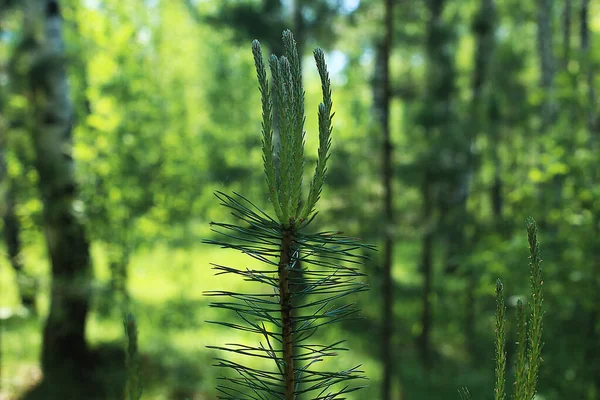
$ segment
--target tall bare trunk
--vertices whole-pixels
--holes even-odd
[[[541,76],[540,84],[544,93],[544,99],[542,105],[542,134],[551,126],[555,115],[554,90],[555,62],[553,51],[552,12],[554,0],[538,0],[539,7],[538,12],[538,20],[537,37]]]
[[[429,14],[426,30],[427,75],[424,101],[428,111],[421,116],[431,148],[425,162],[421,191],[423,210],[422,220],[426,227],[422,238],[421,259],[420,265],[423,278],[421,333],[417,339],[417,343],[424,368],[429,369],[432,365],[430,336],[433,324],[433,307],[431,299],[434,288],[433,282],[434,276],[433,261],[434,225],[434,217],[437,206],[439,212],[439,220],[445,222],[447,229],[447,237],[451,248],[456,239],[451,237],[456,231],[451,219],[456,218],[457,198],[462,195],[456,176],[449,182],[443,182],[436,174],[436,170],[455,168],[454,161],[457,149],[455,136],[456,122],[453,111],[452,97],[455,91],[453,63],[452,58],[446,50],[449,32],[442,19],[442,13],[446,0],[432,0],[427,3]],[[444,198],[436,195],[443,190],[447,192]],[[439,156],[439,152],[444,152],[446,156]],[[448,258],[452,258],[451,253]]]
[[[580,45],[584,58],[584,72],[588,90],[588,119],[587,123],[590,147],[594,154],[598,154],[600,143],[600,127],[598,121],[596,107],[596,95],[594,82],[595,72],[591,56],[591,40],[589,28],[589,0],[581,0],[580,17]],[[600,334],[600,314],[597,307],[592,306],[588,316],[587,329],[587,350],[584,364],[591,366],[590,374],[597,399],[600,398],[600,345],[598,341]],[[590,248],[592,258],[590,286],[589,292],[593,299],[591,304],[595,305],[600,304],[600,248],[598,243],[600,235],[600,211],[596,205],[593,211],[593,236]],[[591,182],[597,182],[600,172],[600,168],[595,166],[591,174]]]
[[[554,0],[538,0],[537,42],[539,63],[540,63],[540,86],[542,90],[541,117],[541,124],[540,131],[541,135],[546,135],[550,133],[552,127],[556,120],[557,112],[557,107],[554,84],[556,65],[553,49],[554,42],[553,37],[552,17],[553,13]],[[538,193],[539,202],[548,213],[552,209],[559,209],[561,206],[562,190],[564,178],[562,175],[555,175],[549,184],[542,184]],[[556,239],[558,228],[554,226],[545,218],[539,220],[540,225],[544,226],[551,242]],[[563,135],[558,140],[558,144],[568,147],[570,135]],[[550,196],[545,195],[549,191],[554,194]]]
[[[16,201],[14,187],[14,183],[8,175],[5,157],[5,153],[7,144],[6,131],[0,132],[0,181],[0,212],[3,222],[3,235],[11,265],[16,273],[17,285],[22,306],[35,313],[35,297],[36,283],[33,277],[31,277],[25,272],[23,260],[21,254],[22,247],[20,239],[20,222],[16,213]],[[0,129],[7,129],[4,127],[0,127]]]
[[[49,312],[43,332],[42,367],[46,379],[54,380],[56,386],[66,386],[80,377],[89,356],[89,351],[85,338],[85,324],[89,306],[92,274],[89,253],[89,245],[80,217],[81,207],[77,198],[77,185],[74,174],[74,165],[71,153],[72,143],[72,124],[73,116],[64,61],[64,45],[61,32],[62,22],[58,0],[29,0],[27,4],[25,32],[35,44],[33,56],[35,60],[29,72],[30,82],[30,98],[34,114],[34,127],[32,132],[35,154],[35,166],[39,176],[39,186],[43,202],[43,226],[51,265],[52,281]]]
[[[596,86],[594,82],[595,74],[594,65],[592,61],[591,49],[590,45],[591,37],[589,29],[589,10],[590,0],[582,0],[580,12],[581,26],[580,36],[581,48],[585,58],[586,81],[588,89],[588,128],[591,135],[595,137],[595,142],[598,142],[598,133],[599,127],[597,126],[596,97]]]
[[[482,132],[493,130],[490,115],[491,108],[490,104],[491,98],[485,90],[489,80],[489,68],[495,45],[494,33],[496,24],[495,17],[495,5],[493,0],[482,0],[478,14],[473,25],[473,29],[476,40],[476,46],[472,84],[472,93],[471,108],[473,117],[469,122],[469,131],[468,146],[465,150],[468,160],[466,169],[462,175],[463,180],[462,185],[466,187],[464,191],[466,195],[461,200],[461,220],[467,220],[467,201],[470,194],[470,181],[476,173],[478,166],[471,149],[478,135]],[[471,353],[474,353],[475,336],[476,304],[475,290],[477,281],[477,274],[471,265],[466,267],[466,273],[467,289],[465,299],[465,334],[466,342]],[[501,192],[501,182],[497,160],[495,164],[496,169],[493,202],[495,214],[499,214]],[[464,222],[459,225],[461,229],[459,235],[462,239],[459,243],[464,245],[456,250],[464,253],[466,250],[464,246],[467,242]],[[470,241],[471,248],[475,246],[478,235],[473,235]],[[493,158],[497,159],[497,151],[495,147],[490,151],[494,152]]]
[[[572,0],[564,0],[562,15],[563,41],[563,69],[567,69],[571,54],[571,44],[572,22]]]
[[[394,222],[392,182],[393,175],[392,162],[392,144],[390,134],[390,102],[391,98],[389,65],[392,46],[393,22],[393,0],[384,0],[385,13],[384,18],[385,32],[383,37],[377,46],[377,60],[373,80],[374,112],[382,134],[382,183],[384,190],[383,210],[385,218],[384,235],[383,268],[381,279],[382,285],[382,329],[381,354],[383,366],[382,395],[382,400],[390,400],[392,395],[392,383],[394,354],[392,346],[393,324],[393,306],[394,298],[393,293],[392,268],[394,238],[393,234],[394,228]]]
[[[421,356],[421,360],[425,369],[429,369],[431,365],[430,337],[432,325],[432,306],[431,301],[433,278],[433,245],[434,233],[432,224],[432,220],[434,208],[434,200],[432,195],[433,185],[429,168],[427,166],[423,176],[422,187],[422,194],[423,210],[422,221],[424,221],[426,228],[422,240],[420,268],[423,275],[422,310],[421,322],[422,330],[418,340],[418,345]]]
[[[306,43],[306,22],[304,17],[303,12],[304,5],[306,0],[294,0],[293,20],[294,32],[294,37],[296,41],[297,45],[298,52],[302,61],[303,56]]]
[[[11,265],[15,271],[17,281],[17,285],[22,306],[35,313],[35,298],[36,284],[34,278],[28,275],[24,269],[24,265],[21,253],[22,248],[20,238],[20,223],[15,209],[16,205],[16,201],[11,182],[7,178],[4,196],[4,207],[2,216],[4,227],[3,234],[6,244],[8,254]]]

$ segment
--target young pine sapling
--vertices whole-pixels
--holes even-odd
[[[224,299],[212,302],[211,306],[232,312],[236,318],[233,322],[209,321],[230,328],[255,334],[260,338],[257,344],[230,344],[210,347],[235,358],[218,357],[216,365],[232,371],[234,376],[223,377],[217,388],[221,399],[239,399],[331,400],[344,398],[346,393],[359,389],[350,382],[364,377],[358,366],[343,371],[325,372],[319,368],[322,361],[345,349],[341,340],[327,345],[314,343],[314,335],[318,328],[354,315],[357,311],[353,306],[339,302],[346,296],[366,290],[366,285],[358,280],[364,275],[358,267],[365,257],[354,252],[362,248],[374,249],[336,232],[309,233],[306,229],[316,215],[315,207],[320,197],[330,153],[333,114],[330,82],[323,51],[317,47],[314,56],[321,81],[323,99],[318,108],[319,144],[316,167],[306,199],[302,199],[302,181],[305,163],[304,152],[304,92],[302,84],[301,62],[292,33],[287,29],[283,34],[285,54],[280,57],[272,55],[269,60],[271,79],[269,83],[259,42],[255,40],[252,47],[262,101],[262,144],[264,168],[270,201],[274,209],[275,217],[269,215],[240,194],[229,195],[217,191],[216,196],[241,223],[237,225],[211,222],[212,230],[224,236],[225,240],[207,240],[206,243],[240,251],[260,261],[263,265],[258,269],[241,269],[212,263],[218,274],[232,274],[257,284],[256,293],[242,293],[226,291],[208,291],[206,295]],[[260,369],[243,363],[239,359],[272,359],[271,368]],[[280,133],[280,145],[275,148],[273,139],[275,129]],[[275,157],[280,161],[276,168]]]
[[[537,237],[537,228],[534,219],[530,217],[527,221],[527,228],[530,257],[530,283],[531,297],[529,303],[529,311],[528,320],[522,301],[517,301],[517,350],[516,357],[515,390],[511,399],[518,400],[532,400],[536,395],[538,374],[541,362],[543,302],[541,262],[539,244]],[[505,315],[504,288],[499,278],[496,284],[496,335],[495,339],[496,349],[496,377],[494,395],[494,400],[506,400],[506,362],[505,339]],[[471,398],[468,390],[462,389],[460,392],[462,399],[467,400]]]

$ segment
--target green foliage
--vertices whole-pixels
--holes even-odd
[[[544,317],[544,365],[538,374],[538,397],[551,400],[596,398],[600,392],[600,311],[599,213],[600,207],[597,94],[599,48],[598,43],[597,2],[556,2],[553,47],[558,61],[553,93],[559,109],[555,124],[539,131],[544,92],[538,87],[540,72],[535,31],[540,3],[513,0],[418,1],[394,15],[394,43],[390,60],[391,134],[394,144],[394,206],[397,211],[393,280],[397,301],[392,305],[397,319],[393,342],[403,352],[396,361],[394,381],[406,399],[437,399],[455,393],[457,380],[477,394],[494,388],[494,358],[490,353],[494,330],[494,285],[500,275],[506,291],[508,374],[515,370],[517,386],[509,375],[505,397],[526,397],[531,302],[527,300],[529,282],[511,269],[520,263],[521,225],[530,209],[545,217],[537,222],[545,234],[545,260],[544,308],[553,312]],[[245,46],[251,37],[261,39],[262,51],[288,57],[280,32],[293,21],[300,59],[304,55],[305,120],[304,185],[300,214],[306,210],[315,165],[320,158],[318,103],[322,102],[321,79],[303,47],[318,43],[333,52],[327,54],[336,101],[334,157],[327,161],[327,175],[318,209],[320,226],[358,233],[365,241],[376,242],[382,231],[379,138],[374,127],[372,72],[382,63],[373,44],[380,40],[384,1],[278,0],[220,1],[61,1],[71,97],[76,110],[73,152],[81,194],[74,204],[87,220],[87,231],[93,244],[95,302],[87,326],[87,337],[93,345],[120,339],[123,329],[118,309],[105,293],[109,278],[108,265],[130,262],[128,288],[135,303],[151,368],[143,368],[145,398],[215,398],[213,369],[200,362],[214,355],[198,345],[198,338],[228,336],[230,341],[252,343],[252,333],[230,333],[227,327],[199,323],[199,319],[222,320],[222,308],[206,309],[197,292],[218,287],[237,292],[248,288],[232,274],[213,278],[207,268],[189,269],[210,258],[226,265],[243,265],[243,254],[215,248],[207,255],[197,248],[198,238],[206,236],[208,220],[223,221],[230,208],[215,206],[213,191],[242,193],[262,210],[270,207],[260,166],[266,154],[256,129],[261,121],[252,55]],[[49,300],[50,274],[40,226],[42,210],[29,131],[33,123],[26,71],[33,60],[19,56],[31,43],[24,42],[22,0],[1,11],[0,63],[2,98],[0,114],[8,178],[16,196],[15,213],[20,223],[24,271],[40,281],[35,293],[43,321]],[[342,336],[357,343],[343,362],[361,364],[371,380],[368,389],[348,395],[348,399],[379,398],[380,291],[376,290],[352,298],[364,312],[365,322],[332,325],[314,336],[315,341]],[[20,397],[38,363],[40,324],[17,325],[12,317],[5,324],[1,396]],[[422,329],[422,274],[418,267],[424,233],[432,236],[431,350],[432,371],[420,371],[414,344]],[[14,270],[0,267],[2,316],[19,313]],[[272,139],[269,145],[273,166],[269,186],[280,191],[280,142],[276,103],[270,106]],[[422,178],[426,167],[431,168],[435,206],[430,218],[422,217]],[[445,5],[434,30],[428,28],[434,4]],[[269,103],[275,92],[265,57],[264,73]],[[583,49],[584,17],[582,7],[588,3],[588,48]],[[375,267],[368,282],[376,289],[381,282]],[[0,250],[0,265],[10,265],[5,245]],[[200,19],[192,18],[184,3],[194,6]],[[571,4],[569,35],[565,6]],[[458,268],[451,275],[443,265],[451,263]],[[169,392],[186,386],[187,396]],[[283,217],[275,210],[272,217],[279,223]],[[160,324],[168,329],[150,330]]]
[[[527,325],[524,307],[520,298],[517,303],[517,349],[516,366],[515,389],[515,399],[521,399],[526,397],[527,368]]]
[[[331,142],[332,122],[332,113],[331,86],[323,51],[318,48],[313,51],[322,86],[323,102],[319,104],[318,116],[319,126],[319,149],[316,169],[310,187],[307,201],[301,207],[302,182],[304,167],[304,121],[304,90],[302,84],[301,62],[292,33],[284,30],[283,38],[285,54],[279,58],[273,54],[269,60],[272,78],[272,90],[270,91],[260,45],[258,41],[253,42],[252,47],[261,95],[263,123],[263,156],[265,173],[271,201],[280,222],[285,226],[289,226],[306,221],[314,212],[314,208],[321,194]],[[273,156],[273,109],[276,113],[281,139],[281,147],[276,151],[281,164],[279,171],[275,171]]]
[[[537,227],[533,219],[529,218],[527,222],[527,229],[530,254],[530,272],[531,298],[529,303],[530,307],[528,338],[528,367],[527,374],[526,395],[523,400],[527,400],[531,399],[535,396],[539,370],[542,358],[541,356],[542,342],[542,326],[543,310],[542,306],[543,300],[542,285],[543,285],[539,244],[537,237]]]
[[[346,394],[359,389],[352,381],[365,378],[358,366],[342,371],[324,372],[319,364],[346,349],[341,340],[325,345],[313,340],[318,328],[354,316],[357,311],[354,306],[340,302],[346,297],[367,289],[358,279],[364,275],[358,267],[366,256],[356,254],[356,250],[373,248],[335,232],[309,233],[306,228],[314,218],[314,208],[321,192],[330,143],[331,125],[331,90],[323,53],[320,49],[315,50],[315,57],[322,82],[323,102],[319,107],[320,150],[315,173],[304,208],[301,207],[302,172],[304,164],[304,93],[296,44],[290,31],[284,31],[283,38],[286,55],[279,57],[271,56],[272,92],[268,84],[259,43],[255,40],[252,45],[262,99],[263,160],[269,195],[277,216],[275,220],[240,194],[228,195],[218,190],[216,197],[241,222],[236,225],[214,222],[210,224],[214,231],[224,236],[224,240],[207,240],[206,243],[240,251],[262,262],[261,269],[240,269],[214,263],[217,274],[232,274],[256,284],[256,292],[207,291],[206,296],[224,297],[228,300],[211,302],[212,307],[232,312],[237,318],[232,321],[208,321],[225,327],[254,334],[261,338],[258,345],[229,344],[212,348],[247,359],[265,359],[273,361],[270,368],[243,364],[225,357],[218,357],[216,365],[234,371],[237,375],[224,377],[224,382],[217,387],[221,399],[343,399]],[[279,170],[275,169],[273,158],[273,108],[277,116],[281,145],[277,152],[280,161]]]
[[[537,227],[535,221],[530,216],[527,220],[527,231],[530,253],[530,273],[531,291],[529,323],[525,324],[526,318],[522,302],[519,300],[517,304],[517,347],[516,370],[514,400],[532,400],[536,395],[537,378],[541,362],[543,301],[542,287],[541,262],[539,244],[537,237]],[[505,344],[506,340],[504,290],[502,282],[498,279],[496,283],[496,358],[495,362],[496,368],[495,400],[505,400],[506,372],[506,357]],[[469,398],[466,389],[460,392],[463,399]]]
[[[461,388],[459,391],[460,397],[461,395],[461,400],[470,400],[471,398],[471,396],[469,390],[466,388]]]

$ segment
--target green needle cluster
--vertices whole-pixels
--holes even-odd
[[[304,92],[302,84],[301,61],[297,51],[296,43],[291,32],[287,29],[283,34],[285,54],[279,57],[273,55],[268,59],[272,78],[270,88],[260,44],[257,40],[253,41],[252,47],[261,96],[262,109],[263,161],[270,198],[279,222],[288,227],[305,222],[314,211],[322,190],[331,143],[332,123],[333,116],[330,81],[323,52],[320,48],[314,49],[314,56],[321,81],[323,100],[318,109],[319,139],[318,159],[314,175],[310,185],[307,201],[301,206],[302,186],[305,160],[304,155]],[[278,121],[278,128],[281,139],[281,147],[276,151],[280,162],[279,171],[275,169],[273,137],[275,113]]]
[[[537,227],[532,217],[527,219],[527,229],[530,257],[530,285],[531,297],[529,303],[529,322],[523,305],[520,299],[517,304],[517,343],[515,392],[512,398],[516,400],[532,400],[536,394],[536,388],[539,369],[541,363],[543,302],[540,248],[537,236]],[[501,400],[505,399],[505,392],[506,354],[504,350],[505,336],[504,297],[502,283],[498,280],[496,293],[497,301],[497,318],[496,341],[497,354],[496,361],[496,375],[495,400]]]
[[[530,285],[531,297],[529,303],[529,312],[527,316],[522,300],[517,301],[517,345],[515,383],[515,391],[510,399],[517,400],[532,400],[536,394],[537,379],[541,362],[543,305],[541,261],[539,242],[537,238],[537,227],[532,217],[527,219],[527,229],[530,257]],[[500,280],[496,282],[496,336],[495,340],[496,350],[496,378],[494,392],[494,400],[504,400],[506,396],[506,364],[507,360],[505,346],[506,325],[505,318],[504,288]],[[464,388],[458,391],[462,400],[472,399],[467,389]]]

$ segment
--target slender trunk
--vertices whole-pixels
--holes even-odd
[[[297,50],[301,60],[302,60],[306,43],[306,23],[305,19],[303,15],[303,9],[305,0],[294,0],[293,20],[294,32],[294,37],[297,44]],[[299,66],[302,67],[302,64]]]
[[[7,131],[9,124],[6,120],[6,115],[0,115],[0,119],[5,120],[0,127],[0,192],[3,196],[0,200],[0,215],[4,223],[3,236],[11,265],[15,272],[18,290],[22,306],[35,313],[35,297],[36,283],[34,278],[27,275],[24,269],[24,264],[21,255],[22,246],[20,239],[20,234],[21,228],[19,219],[16,213],[16,206],[17,200],[15,194],[15,189],[14,180],[8,176],[7,166],[5,157],[8,145],[8,133]],[[6,98],[4,92],[0,96],[0,113],[5,111]]]
[[[597,306],[592,306],[588,316],[586,340],[587,343],[584,364],[590,367],[590,375],[592,379],[591,383],[595,391],[596,398],[600,400],[600,345],[598,339],[600,337],[599,320],[599,314]],[[590,282],[591,287],[590,293],[593,300],[591,304],[596,305],[600,304],[600,252],[597,246],[592,246],[592,270]],[[596,216],[594,223],[595,239],[600,233],[598,226],[600,222]]]
[[[115,251],[114,257],[110,262],[109,267],[111,274],[110,282],[111,298],[111,308],[116,305],[116,309],[120,314],[118,315],[123,315],[129,312],[129,294],[127,286],[129,260],[130,252],[128,244],[125,241],[114,245]]]
[[[539,132],[542,135],[548,135],[556,119],[557,111],[554,86],[555,68],[555,58],[553,52],[553,33],[552,20],[554,0],[538,0],[537,42],[540,71],[540,85],[542,93],[541,114],[541,124]],[[542,184],[538,190],[538,199],[546,213],[553,209],[559,209],[561,205],[563,179],[562,175],[555,175],[549,184]],[[539,222],[540,226],[545,227],[550,242],[555,241],[558,229],[545,218],[540,218]],[[559,145],[568,147],[569,135],[563,135],[562,139],[557,137]],[[533,159],[538,163],[538,157],[534,154]],[[548,196],[548,192],[553,194]]]
[[[463,174],[463,181],[462,185],[466,187],[465,194],[461,199],[459,221],[467,220],[467,203],[470,192],[470,181],[476,173],[478,166],[471,150],[478,135],[482,132],[491,130],[490,111],[490,96],[485,97],[485,88],[489,81],[489,67],[495,45],[494,33],[495,27],[495,5],[493,0],[482,0],[473,28],[476,39],[476,46],[472,84],[472,98],[471,107],[473,114],[473,118],[470,122],[468,142],[468,146],[465,150],[468,162],[466,170]],[[476,310],[476,298],[475,294],[477,275],[472,266],[467,266],[466,274],[467,286],[465,301],[465,335],[467,346],[471,355],[474,355]],[[465,253],[465,245],[467,241],[464,221],[458,224],[460,230],[458,235],[459,239],[456,251]],[[495,185],[499,183],[499,175],[496,171]],[[474,235],[470,245],[474,245],[477,235]],[[496,152],[494,147],[491,151]],[[496,197],[500,193],[495,193]]]
[[[594,82],[595,72],[591,54],[589,25],[589,8],[590,0],[582,0],[580,12],[581,26],[580,36],[581,47],[585,60],[586,81],[588,89],[588,120],[587,125],[591,135],[597,135],[598,126],[597,128],[596,99],[596,90]]]
[[[564,0],[564,7],[562,15],[563,31],[563,69],[567,69],[569,61],[570,61],[571,49],[572,15],[572,0]]]
[[[15,272],[21,304],[28,309],[35,312],[35,285],[32,279],[25,272],[21,255],[20,228],[19,220],[15,210],[16,202],[12,180],[8,177],[4,155],[6,145],[3,140],[0,140],[0,185],[3,186],[4,196],[0,201],[0,211],[4,225],[3,234],[10,262]]]
[[[280,304],[282,327],[282,339],[284,382],[284,392],[285,400],[295,400],[295,395],[294,391],[295,385],[295,376],[293,350],[293,308],[291,299],[290,284],[290,272],[289,268],[292,254],[293,232],[290,230],[286,230],[283,235],[280,253],[280,259],[278,271],[279,279],[279,286]]]
[[[600,316],[598,309],[595,305],[600,304],[600,251],[597,245],[598,239],[589,239],[593,241],[589,247],[592,261],[590,278],[589,283],[589,296],[592,300],[590,304],[592,304],[591,308],[588,313],[587,327],[585,336],[586,350],[584,357],[584,365],[589,366],[588,376],[591,381],[589,384],[594,388],[596,399],[600,399],[600,342],[597,340],[600,335],[599,322]],[[600,220],[597,210],[593,222],[593,238],[598,238],[600,234]]]
[[[420,267],[423,275],[422,310],[422,315],[421,320],[422,330],[418,340],[419,349],[423,365],[426,370],[430,369],[431,365],[430,348],[430,335],[432,323],[432,310],[431,299],[433,276],[432,254],[433,252],[433,230],[431,224],[433,213],[432,184],[430,177],[430,172],[427,167],[423,177],[422,189],[423,199],[423,213],[422,220],[425,221],[426,227],[422,241],[421,258]]]
[[[475,291],[477,282],[477,277],[474,270],[472,268],[468,270],[467,279],[467,292],[465,298],[465,307],[466,311],[465,324],[465,336],[466,346],[471,356],[471,361],[476,352],[476,328],[477,312]]]
[[[34,279],[26,274],[21,256],[20,225],[19,220],[16,214],[14,193],[10,179],[6,176],[5,181],[6,188],[4,202],[4,212],[2,217],[4,225],[3,235],[5,240],[8,254],[11,265],[15,271],[21,304],[30,311],[35,312],[35,283]]]
[[[393,324],[393,291],[392,268],[394,238],[393,234],[394,228],[394,222],[392,182],[393,175],[392,162],[392,153],[393,147],[390,135],[390,102],[391,98],[389,68],[392,45],[393,21],[393,0],[384,0],[385,10],[384,22],[385,28],[384,36],[378,46],[376,69],[373,81],[374,111],[383,137],[382,144],[382,183],[384,191],[383,211],[385,217],[384,236],[382,290],[382,329],[381,354],[383,366],[382,393],[382,399],[387,400],[391,399],[394,352],[392,346]]]
[[[551,126],[554,119],[555,110],[553,89],[555,70],[555,65],[553,49],[552,11],[554,0],[539,0],[538,21],[537,37],[541,76],[540,84],[544,93],[542,107],[542,127],[541,132],[543,133]]]
[[[580,11],[580,44],[585,62],[585,77],[588,88],[588,118],[587,125],[589,137],[589,143],[593,153],[597,155],[600,138],[597,125],[596,102],[596,96],[594,82],[595,73],[591,57],[591,48],[589,26],[589,0],[582,0]],[[592,307],[588,316],[588,327],[586,340],[588,344],[585,360],[585,365],[591,366],[590,374],[596,399],[600,399],[600,345],[597,339],[600,335],[599,322],[600,317],[597,307]],[[600,211],[597,206],[592,211],[594,215],[593,222],[593,235],[591,248],[592,258],[590,286],[590,292],[594,299],[591,304],[600,304],[600,251],[597,243],[600,233]],[[591,182],[597,182],[600,172],[598,167],[594,166],[591,175]]]
[[[28,3],[29,9],[26,18],[25,31],[37,42],[36,59],[29,73],[31,80],[31,99],[35,117],[35,125],[32,133],[35,153],[35,164],[39,177],[39,186],[43,202],[43,218],[44,232],[51,264],[52,282],[49,314],[43,331],[42,367],[45,377],[59,376],[57,383],[66,387],[74,379],[81,376],[84,363],[88,360],[89,352],[85,337],[85,322],[89,307],[92,272],[89,254],[89,245],[83,225],[78,216],[80,211],[77,205],[77,185],[75,180],[71,153],[72,141],[72,109],[69,97],[69,90],[64,62],[64,46],[61,31],[62,22],[58,0],[30,1]],[[40,22],[43,27],[43,34],[40,40],[36,40],[35,29]]]
[[[435,178],[433,174],[435,170],[443,170],[453,167],[454,161],[446,161],[449,157],[441,160],[435,152],[442,150],[448,154],[454,155],[452,146],[445,146],[446,142],[442,141],[442,133],[448,136],[456,126],[452,103],[454,90],[454,74],[452,57],[444,50],[448,43],[448,31],[441,17],[446,0],[430,0],[428,4],[429,17],[426,29],[427,77],[427,87],[424,100],[427,108],[434,111],[435,116],[425,114],[422,121],[431,144],[430,153],[427,158],[423,178],[421,191],[423,204],[423,211],[422,220],[427,227],[422,240],[421,259],[421,271],[423,275],[422,314],[422,330],[417,340],[422,362],[425,369],[431,368],[430,334],[433,323],[432,305],[430,300],[433,289],[433,272],[432,259],[434,234],[433,223],[434,208],[439,207],[440,220],[450,228],[452,224],[452,218],[445,218],[450,215],[450,203],[455,208],[457,204],[455,195],[459,192],[458,181],[456,177],[451,183],[443,182]],[[434,197],[434,193],[442,190],[453,193],[443,198]],[[448,237],[448,243],[452,243],[456,239]],[[451,195],[455,200],[448,201]]]

